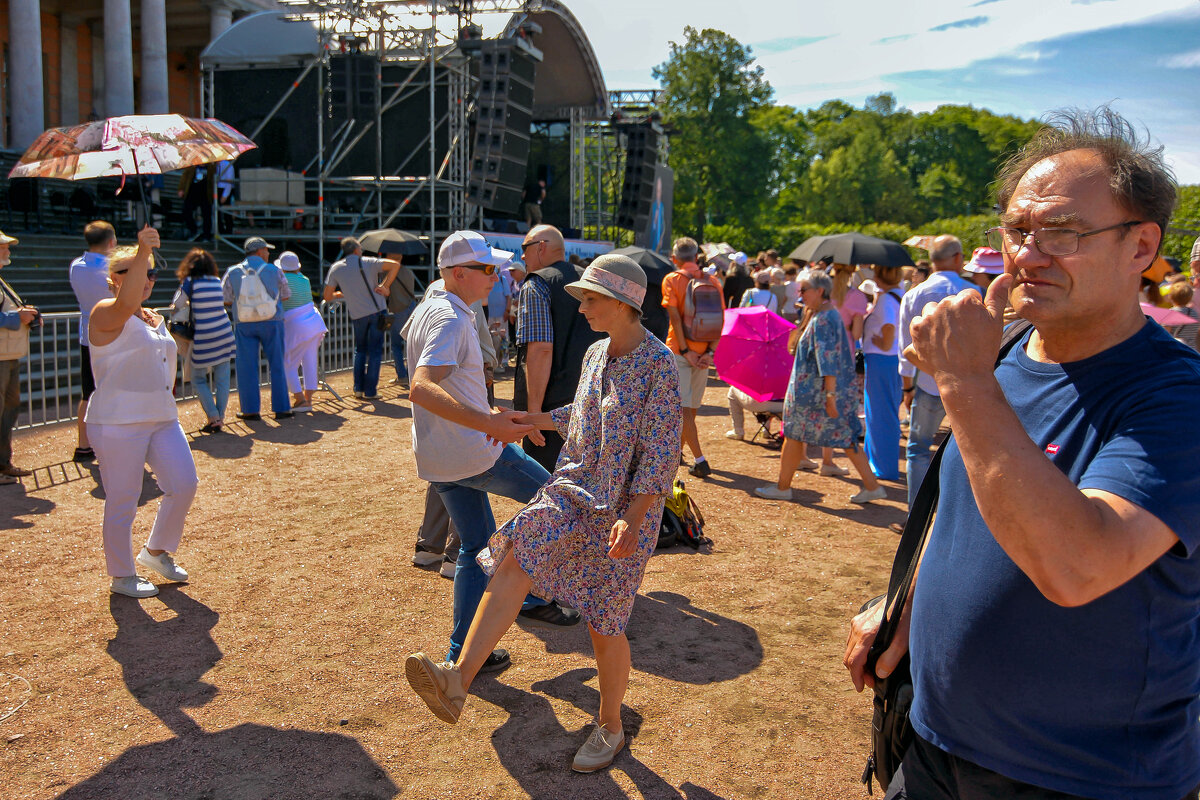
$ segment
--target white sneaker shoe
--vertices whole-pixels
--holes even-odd
[[[827,476],[844,477],[849,475],[849,470],[834,464],[822,464],[819,470],[819,474],[823,476]]]
[[[143,547],[136,560],[138,564],[157,573],[167,580],[175,582],[187,582],[189,577],[187,572],[176,564],[169,553],[164,552],[156,556],[149,553],[147,548]]]
[[[455,578],[456,570],[456,562],[454,561],[444,560],[439,570],[441,576],[452,580]]]
[[[781,490],[775,485],[768,485],[763,487],[758,487],[754,489],[755,494],[763,498],[777,500],[792,500],[793,496],[791,488]]]
[[[572,765],[572,770],[579,773],[591,773],[608,767],[613,761],[625,742],[623,731],[616,733],[609,732],[604,727],[597,723],[594,727],[591,734],[575,755]]]
[[[886,491],[883,486],[879,486],[874,490],[863,490],[850,497],[850,502],[861,504],[865,504],[877,500],[886,499]]]
[[[740,434],[733,430],[730,430],[725,433],[725,438],[732,440],[736,440],[740,441],[744,439],[744,435]]]
[[[135,598],[146,598],[156,596],[160,590],[151,582],[139,576],[131,577],[113,577],[110,587],[112,593]]]

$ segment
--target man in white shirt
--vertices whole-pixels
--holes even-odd
[[[541,438],[536,428],[516,421],[523,413],[491,409],[487,400],[482,353],[471,305],[486,298],[497,278],[497,269],[511,259],[511,254],[490,248],[480,233],[460,230],[446,239],[439,250],[438,264],[445,288],[429,290],[403,330],[409,363],[413,369],[410,396],[413,406],[412,441],[419,478],[431,482],[446,506],[462,541],[455,573],[453,623],[448,661],[457,661],[470,625],[488,581],[475,559],[496,529],[487,493],[491,492],[527,503],[550,474],[513,443],[526,436]],[[507,652],[498,648],[487,661],[485,669],[502,669],[510,663]]]
[[[89,461],[95,458],[88,439],[85,418],[88,400],[95,389],[88,343],[88,325],[91,311],[99,301],[112,297],[112,292],[108,284],[108,258],[118,242],[115,231],[110,223],[97,220],[87,224],[84,229],[84,238],[88,248],[82,255],[71,262],[69,269],[69,280],[80,307],[79,331],[81,382],[81,398],[78,409],[77,435],[79,440],[72,460],[79,462]]]
[[[927,304],[935,304],[966,289],[979,289],[958,275],[963,267],[963,253],[961,241],[952,235],[940,235],[934,241],[931,256],[933,272],[930,277],[906,293],[901,304],[899,326],[899,369],[904,385],[903,394],[911,403],[909,435],[906,450],[906,473],[909,509],[932,458],[935,437],[946,415],[937,386],[932,377],[918,371],[902,354],[911,343],[910,325],[914,317],[921,315]]]

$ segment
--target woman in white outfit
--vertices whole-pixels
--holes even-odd
[[[112,577],[111,592],[138,598],[157,595],[157,586],[136,574],[131,538],[146,463],[153,470],[163,494],[148,541],[135,562],[171,581],[185,582],[189,575],[172,560],[198,485],[194,461],[179,419],[172,391],[176,373],[176,345],[162,317],[141,305],[149,296],[157,275],[150,267],[153,249],[160,245],[158,232],[146,227],[138,235],[139,246],[118,248],[109,259],[109,280],[115,296],[101,301],[92,309],[89,336],[96,387],[86,414],[89,434],[98,457],[105,496],[103,534],[107,571]]]
[[[318,387],[318,349],[327,331],[327,327],[314,304],[310,280],[301,273],[301,265],[297,255],[290,251],[284,251],[275,262],[286,278],[292,296],[283,302],[284,313],[285,345],[284,367],[287,377],[289,391],[293,394],[293,411],[312,411],[312,396]],[[303,367],[303,386],[300,375],[300,367]]]

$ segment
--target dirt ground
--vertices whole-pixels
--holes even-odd
[[[652,557],[629,626],[634,668],[623,714],[629,745],[609,771],[583,777],[568,770],[599,700],[586,630],[534,631],[514,627],[502,643],[514,657],[510,670],[478,681],[458,726],[446,726],[430,714],[403,679],[403,658],[413,650],[445,651],[453,583],[410,563],[426,487],[416,478],[410,443],[410,409],[403,392],[388,386],[381,402],[337,402],[324,392],[314,413],[286,421],[230,425],[226,434],[191,436],[201,484],[178,556],[193,580],[141,602],[108,594],[100,537],[102,498],[97,471],[72,464],[73,425],[17,434],[15,462],[37,470],[22,486],[0,486],[0,700],[0,778],[0,795],[7,798],[434,798],[726,798],[858,798],[868,739],[870,699],[854,693],[841,662],[848,621],[863,601],[883,591],[896,539],[886,525],[904,518],[904,485],[888,483],[888,500],[862,508],[847,502],[857,483],[801,472],[792,504],[761,500],[750,492],[776,474],[779,452],[723,438],[729,426],[723,386],[713,380],[701,410],[700,433],[715,474],[703,482],[679,472],[706,516],[711,552],[672,548]],[[133,538],[140,544],[147,537],[159,491],[148,473]],[[186,431],[204,422],[196,404],[180,406]],[[510,517],[517,504],[496,498],[497,520]],[[511,396],[511,382],[500,378],[498,395]],[[345,392],[348,375],[333,382]]]

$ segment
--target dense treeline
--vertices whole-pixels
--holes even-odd
[[[1001,162],[1036,133],[1040,123],[972,107],[947,105],[919,114],[898,106],[892,94],[873,95],[860,109],[837,99],[806,111],[772,103],[773,91],[748,48],[721,31],[686,28],[683,42],[671,42],[669,58],[653,71],[664,92],[664,120],[673,129],[670,160],[676,174],[674,225],[676,232],[729,243],[747,250],[770,246],[789,248],[813,234],[857,230],[901,241],[914,233],[956,233],[969,248],[984,244],[982,232],[992,224],[992,181]],[[1200,194],[1188,186],[1177,219],[1193,222],[1200,218]],[[1192,240],[1169,236],[1167,254],[1185,256]]]

